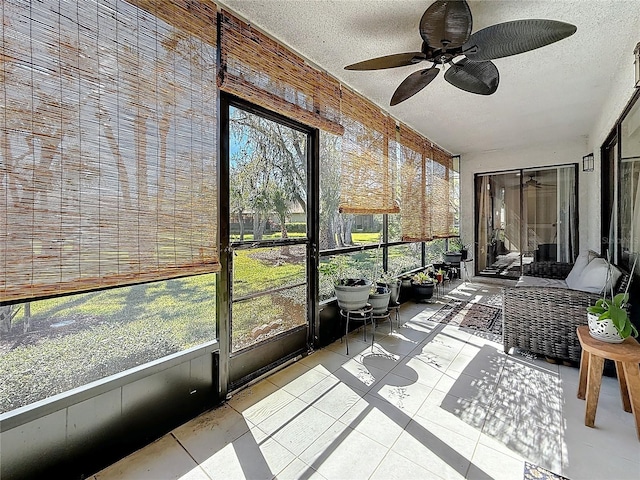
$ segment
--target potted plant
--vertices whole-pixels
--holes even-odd
[[[340,309],[345,310],[357,310],[367,305],[370,290],[372,282],[363,277],[357,277],[358,273],[354,267],[348,263],[347,259],[342,256],[338,256],[330,262],[320,265],[319,268],[325,278],[333,283],[334,291]]]
[[[591,336],[599,340],[611,343],[620,343],[630,336],[637,337],[638,331],[629,318],[628,309],[629,293],[628,295],[629,283],[624,293],[620,293],[614,296],[612,291],[610,299],[606,295],[596,301],[595,305],[587,307],[587,316],[589,329]],[[637,261],[636,256],[631,272],[632,279]],[[607,281],[610,277],[608,274]]]
[[[357,310],[366,306],[368,301],[372,282],[369,280],[362,278],[355,279],[351,278],[347,278],[343,279],[339,279],[335,286],[335,292],[339,307],[343,310]]]
[[[412,278],[411,282],[414,295],[416,301],[421,302],[425,302],[429,300],[433,295],[434,287],[436,280],[430,276],[427,272],[417,272]]]
[[[401,279],[396,277],[397,276],[390,272],[384,272],[380,277],[378,281],[378,285],[384,285],[388,287],[390,291],[390,296],[389,303],[394,304],[398,302],[399,295],[401,283]]]
[[[448,251],[443,254],[445,263],[458,264],[461,262],[462,257],[462,253],[460,252],[459,252]]]
[[[468,259],[468,251],[469,245],[463,244],[460,238],[453,238],[449,240],[449,250],[443,253],[443,262],[454,267],[455,268],[459,268],[460,264]],[[456,276],[457,278],[457,271]]]
[[[379,315],[383,314],[387,311],[389,303],[390,297],[390,289],[384,284],[377,284],[376,286],[371,288],[368,298],[368,302],[372,307],[372,313],[375,315]]]
[[[596,304],[587,308],[587,316],[590,333],[594,338],[611,343],[621,343],[626,338],[630,336],[637,337],[638,333],[637,329],[631,322],[626,308],[629,296],[628,293],[622,293],[615,295],[612,299],[602,298],[597,300]]]

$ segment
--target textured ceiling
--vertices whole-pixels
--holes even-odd
[[[362,72],[344,71],[345,65],[377,56],[419,50],[422,42],[417,28],[421,17],[432,1],[372,0],[222,0],[224,5],[373,101],[396,118],[410,126],[453,153],[467,153],[554,142],[589,134],[607,97],[609,86],[621,62],[633,62],[633,48],[640,39],[640,0],[545,0],[469,1],[473,17],[473,32],[490,25],[516,19],[535,18],[560,20],[577,26],[577,32],[569,38],[534,51],[494,61],[500,73],[500,84],[496,93],[490,96],[473,95],[453,87],[440,75],[426,88],[410,99],[394,107],[388,106],[391,95],[404,78],[414,71],[428,67],[429,63],[380,71]]]

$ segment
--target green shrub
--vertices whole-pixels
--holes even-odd
[[[290,223],[285,223],[285,227],[286,227],[288,233],[306,233],[307,229],[307,226],[305,222],[292,222]]]

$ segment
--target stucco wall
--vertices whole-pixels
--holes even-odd
[[[594,126],[588,136],[568,139],[563,142],[502,150],[469,153],[462,156],[460,164],[461,206],[461,235],[464,244],[475,243],[474,174],[479,173],[530,167],[572,163],[578,163],[579,177],[578,181],[579,197],[579,240],[580,250],[590,249],[600,252],[601,210],[601,169],[600,148],[609,135],[624,109],[634,95],[634,78],[633,49],[640,38],[640,34],[638,38],[630,38],[627,46],[621,46],[621,59],[618,70],[612,73],[609,88],[609,96],[601,107],[600,114],[593,124]],[[595,158],[595,170],[591,172],[582,172],[582,156],[592,152]],[[640,32],[640,16],[638,23]]]
[[[633,59],[633,51],[640,37],[640,16],[637,23],[639,32],[637,37],[630,38],[627,46],[623,48],[623,55],[618,69],[609,86],[610,95],[604,103],[601,109],[600,114],[588,138],[588,145],[589,151],[594,153],[595,173],[581,189],[581,195],[590,211],[600,208],[601,194],[601,147],[612,132],[617,122],[634,95],[636,89],[634,88],[635,78]],[[590,245],[600,246],[600,235],[597,229],[589,232]],[[609,223],[609,217],[602,220]]]
[[[461,234],[464,244],[475,243],[474,179],[475,174],[488,172],[562,164],[581,163],[582,158],[588,151],[587,141],[586,137],[580,137],[559,144],[537,145],[517,149],[501,150],[466,154],[461,158],[460,187],[461,223]],[[587,244],[586,235],[587,231],[596,219],[591,215],[583,214],[582,201],[580,198],[580,219],[579,228],[581,249]],[[595,173],[583,173],[580,167],[579,184],[579,190],[585,175],[595,175]],[[599,219],[596,227],[599,229]]]

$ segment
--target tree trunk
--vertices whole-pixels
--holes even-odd
[[[282,238],[288,238],[288,233],[286,227],[286,217],[281,215],[282,216],[279,216],[280,221],[281,237]]]
[[[253,231],[254,241],[262,240],[263,235],[266,224],[266,216],[264,216],[259,213],[254,213],[253,220]]]
[[[326,228],[320,228],[320,235],[318,243],[320,251],[321,250],[325,250],[329,248],[329,237],[331,229],[331,221],[327,219],[327,223]]]
[[[15,305],[9,305],[0,307],[0,332],[5,333],[9,333],[11,329],[13,318],[20,312],[20,307],[16,307]]]
[[[27,333],[30,328],[30,321],[31,317],[30,302],[26,302],[24,305],[24,314],[23,329],[23,333]]]
[[[342,215],[335,215],[337,227],[336,230],[336,247],[345,247],[344,230],[345,227],[344,222]]]
[[[238,214],[239,227],[240,241],[244,241],[245,230],[243,213],[241,210]]]
[[[347,245],[353,245],[352,234],[352,230],[355,218],[355,216],[351,214],[346,217],[345,221],[344,232],[344,243]]]
[[[5,333],[9,333],[11,328],[11,324],[12,314],[11,316],[13,305],[5,306],[0,307],[0,332]]]
[[[330,216],[328,220],[328,225],[326,237],[325,242],[326,240],[326,248],[331,249],[336,248],[337,244],[336,243],[336,236],[337,232],[336,225],[336,214]]]

